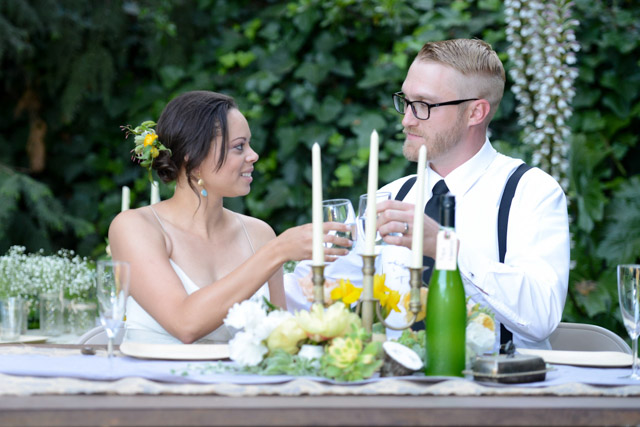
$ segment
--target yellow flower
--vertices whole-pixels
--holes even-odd
[[[392,290],[385,286],[386,274],[380,275],[374,275],[374,287],[373,291],[374,295],[374,298],[379,300],[385,314],[388,314],[392,310],[399,312],[398,304],[400,301],[400,295],[398,291]]]
[[[488,315],[484,313],[480,312],[474,317],[473,322],[477,323],[490,330],[491,331],[495,331],[495,323],[493,319]]]
[[[344,303],[335,303],[325,310],[320,304],[314,304],[309,311],[301,311],[297,312],[295,317],[299,325],[305,332],[308,338],[316,342],[320,342],[343,335],[351,330],[351,324],[355,323],[357,327],[362,325],[359,318],[355,313],[351,313]]]
[[[340,278],[339,285],[334,288],[333,289],[330,294],[332,300],[341,300],[344,304],[349,305],[355,302],[359,299],[362,292],[362,288],[358,288],[353,285],[348,279],[346,281]]]
[[[375,273],[374,278],[374,284],[373,288],[374,298],[378,299],[382,302],[382,298],[386,299],[385,292],[386,287],[385,282],[386,274],[379,275]]]
[[[145,147],[153,144],[158,137],[158,135],[154,133],[152,134],[150,133],[145,136],[143,144]]]
[[[344,369],[350,366],[354,362],[355,362],[362,350],[362,343],[360,339],[348,337],[349,338],[337,338],[333,339],[328,349],[328,354],[335,359],[334,365],[340,369]]]
[[[159,154],[159,150],[155,147],[152,147],[150,151],[151,156],[152,158],[156,158]]]
[[[298,343],[306,338],[306,333],[298,324],[295,318],[292,317],[285,320],[272,331],[267,340],[267,346],[271,352],[277,349],[282,349],[291,354],[295,354],[298,350]]]
[[[417,316],[415,322],[422,321],[426,316],[426,305],[428,292],[428,288],[424,287],[420,287],[420,295],[421,309]],[[404,295],[403,302],[403,306],[405,307],[406,313],[405,318],[407,322],[410,321],[414,314],[410,310],[409,303],[410,305],[410,292],[408,292]]]

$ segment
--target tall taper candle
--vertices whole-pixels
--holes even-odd
[[[377,228],[376,215],[377,217],[376,194],[378,183],[378,135],[375,129],[372,132],[370,140],[370,151],[368,175],[367,207],[365,227],[365,255],[375,255],[375,240]]]
[[[151,191],[150,204],[152,205],[156,203],[160,202],[159,190],[159,186],[157,181],[153,181],[152,185],[151,186]]]
[[[312,229],[313,233],[312,260],[312,264],[316,266],[324,265],[323,228],[322,199],[322,185],[321,156],[320,147],[317,142],[312,145]]]
[[[128,186],[124,186],[123,185],[122,190],[121,213],[129,209],[130,207],[130,190]]]
[[[417,192],[415,202],[413,225],[412,248],[412,262],[411,266],[414,268],[423,268],[423,237],[424,223],[423,221],[424,215],[423,211],[424,207],[424,202],[425,180],[427,151],[426,146],[422,145],[419,150],[417,172],[416,190]]]

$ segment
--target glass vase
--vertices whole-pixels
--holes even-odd
[[[39,296],[40,312],[40,330],[42,334],[50,336],[60,336],[64,331],[64,319],[63,315],[64,311],[64,301],[60,293],[44,293]]]

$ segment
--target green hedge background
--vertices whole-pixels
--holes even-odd
[[[165,103],[178,94],[193,89],[215,90],[234,96],[251,124],[254,148],[260,155],[250,196],[226,201],[230,208],[264,219],[278,232],[310,220],[310,146],[315,140],[322,144],[325,196],[355,199],[365,191],[369,133],[374,127],[381,134],[380,179],[381,185],[415,170],[402,156],[401,117],[392,111],[391,94],[399,89],[411,60],[426,41],[460,37],[479,37],[491,43],[509,69],[503,6],[498,0],[291,0],[231,1],[209,0],[2,0],[0,8],[0,254],[16,244],[51,253],[62,247],[95,257],[103,255],[108,224],[120,209],[120,186],[132,187],[132,208],[148,204],[150,188],[144,171],[130,161],[131,140],[125,140],[119,126],[157,118]],[[579,41],[577,93],[573,103],[570,191],[574,262],[564,320],[600,324],[626,337],[618,312],[615,264],[640,261],[640,172],[638,134],[640,130],[640,10],[634,0],[575,0],[572,15],[581,23],[575,32]],[[530,161],[531,149],[522,145],[510,80],[501,107],[491,127],[493,142],[500,151]],[[173,188],[161,185],[161,197],[170,197]]]

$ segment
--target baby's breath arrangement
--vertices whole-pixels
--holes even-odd
[[[6,254],[0,257],[0,297],[13,296],[20,296],[27,299],[34,300],[41,294],[63,292],[66,299],[84,299],[89,298],[95,286],[95,269],[92,262],[85,257],[81,257],[70,250],[61,249],[55,255],[45,255],[42,251],[35,253],[26,253],[25,247],[19,246],[12,246]]]
[[[126,137],[133,133],[134,137],[135,146],[132,151],[133,155],[132,159],[137,160],[140,165],[148,170],[149,180],[153,183],[152,170],[153,160],[163,151],[167,151],[171,156],[171,150],[165,147],[159,140],[154,128],[157,124],[153,121],[145,121],[134,128],[131,125],[121,126],[122,130],[126,131]]]

